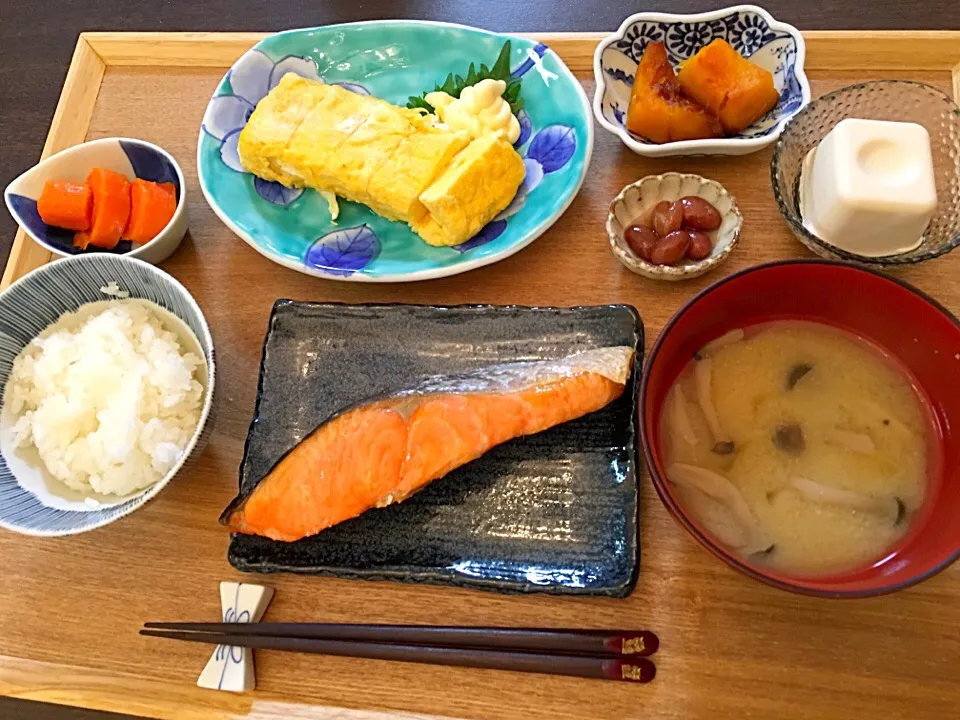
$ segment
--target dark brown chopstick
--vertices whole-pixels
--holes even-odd
[[[484,649],[376,643],[262,635],[146,629],[140,629],[140,635],[231,646],[291,651],[350,657],[489,669],[495,669],[645,683],[653,679],[656,671],[654,665],[648,658],[640,657],[631,658],[595,657],[580,655],[548,654]]]
[[[574,654],[643,657],[655,653],[659,645],[658,637],[651,631],[589,630],[575,630],[528,628],[341,624],[327,623],[225,623],[149,622],[144,625],[149,629],[226,633],[248,636],[294,637],[327,640],[482,649],[492,649]]]

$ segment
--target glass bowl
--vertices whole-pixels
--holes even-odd
[[[800,111],[788,124],[775,145],[771,167],[771,182],[780,213],[798,240],[820,257],[849,261],[863,266],[884,269],[916,263],[943,255],[960,245],[960,109],[950,97],[938,89],[920,82],[893,80],[861,83],[840,89],[815,100]],[[802,163],[808,152],[822,140],[838,122],[847,118],[858,118],[918,123],[926,128],[930,137],[938,201],[936,210],[918,247],[905,253],[878,257],[866,257],[841,249],[818,238],[803,227],[798,204],[798,192]]]

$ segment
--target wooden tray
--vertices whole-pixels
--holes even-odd
[[[158,143],[179,158],[187,177],[191,233],[166,267],[196,296],[211,325],[217,344],[223,404],[212,441],[197,467],[171,484],[158,499],[122,522],[79,537],[45,540],[0,533],[0,694],[169,718],[253,717],[362,719],[431,717],[556,719],[738,717],[960,717],[960,564],[914,589],[881,599],[830,601],[799,597],[755,583],[711,558],[669,517],[646,478],[642,480],[642,569],[636,590],[627,600],[503,596],[468,590],[286,576],[248,577],[234,571],[225,560],[229,537],[215,518],[235,492],[243,441],[253,409],[260,346],[274,299],[356,302],[574,304],[629,303],[641,309],[651,344],[668,317],[693,293],[734,270],[768,260],[805,255],[778,215],[770,189],[769,150],[738,158],[641,159],[600,129],[588,181],[567,213],[547,234],[521,253],[491,267],[448,279],[408,285],[345,284],[311,278],[272,264],[231,234],[207,207],[198,188],[194,158],[202,112],[221,75],[262,34],[91,34],[81,35],[43,154],[88,139],[125,134]],[[273,620],[649,627],[661,634],[658,679],[646,687],[504,673],[266,652],[257,657],[258,691],[242,696],[196,689],[195,682],[211,648],[142,638],[136,631],[145,620],[214,619],[219,615],[218,581],[241,578],[272,584],[278,592],[267,616]],[[689,170],[714,178],[736,195],[745,220],[741,244],[723,268],[699,280],[665,285],[630,274],[609,253],[603,225],[608,203],[623,185],[649,173]],[[815,96],[858,80],[907,77],[960,93],[960,32],[858,33],[807,32],[807,68]],[[960,252],[901,272],[903,276],[960,313],[960,257]],[[593,92],[592,56],[600,34],[540,34]],[[3,279],[5,285],[50,259],[20,232]]]

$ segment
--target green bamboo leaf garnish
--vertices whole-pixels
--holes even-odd
[[[471,62],[465,76],[448,74],[443,83],[435,86],[433,90],[424,92],[419,96],[411,96],[407,104],[409,109],[423,109],[430,113],[434,113],[435,109],[426,101],[426,95],[434,91],[442,91],[458,99],[464,88],[475,85],[483,79],[503,80],[506,84],[506,88],[502,98],[509,103],[514,114],[520,111],[524,106],[523,100],[520,96],[521,86],[521,79],[511,76],[510,66],[511,44],[508,39],[504,44],[493,66],[488,68],[485,64],[480,64],[479,69]]]

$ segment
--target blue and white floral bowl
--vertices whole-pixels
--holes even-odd
[[[412,21],[374,21],[282,32],[266,38],[239,59],[223,79],[206,109],[198,145],[198,171],[201,188],[212,209],[231,230],[268,259],[297,271],[329,279],[374,282],[417,281],[453,275],[487,265],[518,252],[547,230],[569,206],[584,180],[593,147],[593,126],[588,100],[579,82],[555,53],[541,43],[452,24]],[[354,92],[374,95],[399,105],[442,82],[449,72],[463,75],[471,63],[492,65],[505,41],[511,40],[513,76],[524,78],[521,93],[526,106],[518,115],[522,131],[516,146],[526,165],[527,176],[512,204],[470,240],[456,247],[437,248],[427,245],[404,224],[385,220],[363,205],[340,200],[340,217],[333,223],[325,200],[313,190],[290,189],[252,176],[243,169],[237,154],[238,136],[257,103],[288,72],[342,86]]]
[[[627,18],[617,31],[599,44],[593,57],[596,88],[593,105],[594,114],[601,126],[616,135],[637,154],[650,157],[689,155],[739,155],[751,153],[771,144],[777,139],[788,121],[811,99],[809,84],[804,73],[805,44],[801,33],[793,26],[777,21],[762,8],[750,5],[742,5],[700,14],[686,15],[652,12],[639,13]],[[664,43],[671,62],[675,68],[716,38],[725,39],[742,55],[772,74],[781,99],[773,109],[741,133],[723,138],[672,142],[656,144],[627,130],[625,123],[633,83],[640,58],[648,42],[659,41]]]
[[[4,199],[11,214],[29,236],[56,256],[67,257],[83,254],[104,253],[133,257],[155,265],[163,261],[178,248],[187,230],[188,220],[183,173],[175,159],[163,149],[146,141],[129,138],[103,138],[72,146],[45,159],[12,181],[4,192]],[[37,201],[47,180],[61,180],[83,183],[90,171],[97,166],[121,173],[131,180],[135,178],[174,185],[177,203],[174,216],[163,230],[150,242],[140,245],[122,239],[115,248],[107,250],[90,246],[83,251],[73,245],[74,232],[44,224],[37,210]]]

